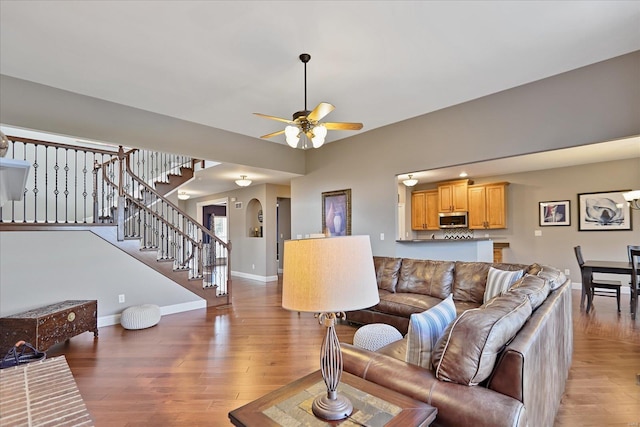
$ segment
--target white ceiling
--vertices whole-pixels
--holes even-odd
[[[326,120],[364,122],[363,132],[640,49],[640,1],[268,1],[0,1],[0,70],[3,74],[254,137],[282,129],[283,123],[253,116],[253,111],[286,118],[304,107],[303,66],[297,55],[309,52],[312,58],[307,67],[309,110],[323,100],[337,106]],[[328,142],[355,134],[351,131],[329,131]],[[264,143],[284,143],[283,135]],[[271,182],[270,171],[254,171],[265,174],[265,182]]]

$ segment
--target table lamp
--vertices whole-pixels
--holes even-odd
[[[284,252],[282,303],[283,308],[294,311],[318,313],[319,322],[327,328],[321,349],[320,360],[322,376],[327,388],[327,394],[316,397],[312,405],[312,411],[317,417],[327,420],[340,420],[352,414],[353,406],[349,399],[337,392],[343,368],[343,359],[335,329],[335,319],[345,318],[345,312],[370,307],[378,303],[379,299],[375,271],[369,236],[345,236],[339,237],[285,241]]]

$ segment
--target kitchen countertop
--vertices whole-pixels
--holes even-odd
[[[434,239],[423,239],[401,240],[396,240],[396,243],[440,243],[463,242],[470,242],[485,241],[489,241],[494,240],[491,238],[484,237],[480,238],[456,239],[446,239],[442,238]]]

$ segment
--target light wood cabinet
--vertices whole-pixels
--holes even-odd
[[[414,230],[435,230],[439,229],[438,216],[438,190],[428,190],[424,191],[412,192],[411,214],[412,228]]]
[[[460,180],[440,183],[438,184],[439,206],[439,212],[464,212],[468,211],[468,186],[471,182],[466,179],[464,180]]]
[[[468,198],[469,208],[468,213],[469,229],[500,229],[507,228],[506,209],[506,189],[509,183],[505,182],[477,185],[468,186]]]
[[[494,242],[493,249],[493,258],[494,256],[493,262],[496,263],[502,263],[503,261],[503,249],[508,248],[509,248],[509,243],[500,243]]]

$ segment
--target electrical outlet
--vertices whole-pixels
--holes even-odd
[[[542,235],[542,230],[535,230],[534,232],[534,236],[537,237],[543,236]]]
[[[384,233],[380,233],[380,240],[383,241],[385,236],[384,237]]]
[[[565,269],[564,272],[565,276],[570,276],[570,271],[569,269]]]
[[[255,269],[255,264],[252,264],[252,269],[256,270]]]
[[[123,294],[119,294],[118,297],[118,302],[121,303],[125,303],[125,295]]]

